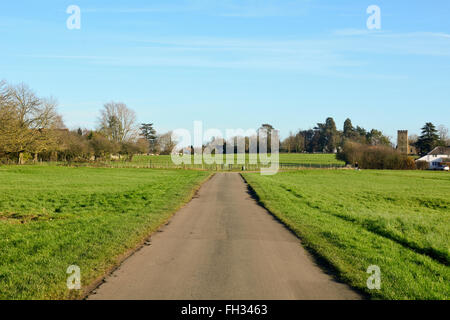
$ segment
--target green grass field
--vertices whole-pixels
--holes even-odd
[[[443,172],[400,171],[302,170],[291,172],[281,172],[274,176],[264,176],[254,173],[242,174],[259,196],[261,202],[296,233],[307,247],[330,264],[342,280],[376,298],[387,299],[450,299],[450,174]],[[210,172],[200,171],[139,169],[77,168],[46,166],[3,166],[0,170],[0,299],[51,299],[78,298],[83,293],[66,290],[67,266],[78,265],[81,269],[83,286],[88,285],[116,264],[120,256],[137,245],[149,234],[169,219],[173,212],[190,198],[194,189],[209,176]],[[382,287],[380,291],[368,290],[366,286],[368,275],[365,270],[371,265],[379,265],[382,273]]]
[[[284,153],[279,154],[280,163],[284,163],[317,164],[344,164],[344,162],[337,160],[335,154],[310,154],[292,153],[290,154]],[[171,155],[152,156],[142,155],[138,155],[133,158],[133,163],[142,163],[144,164],[150,162],[158,163],[162,163],[171,162]],[[246,154],[246,161],[247,163],[250,155]],[[225,160],[225,154],[224,157]]]
[[[149,234],[167,221],[180,205],[190,199],[195,188],[209,176],[208,172],[196,171],[131,169],[78,168],[35,166],[28,167],[0,167],[0,299],[25,299],[76,298],[82,293],[69,292],[66,286],[67,270],[68,265],[78,265],[81,269],[82,284],[86,285],[101,276],[117,262],[117,258],[128,250],[134,248]]]
[[[147,155],[135,155],[130,162],[125,157],[121,160],[117,160],[82,163],[55,162],[41,163],[38,165],[46,166],[65,165],[74,166],[120,168],[131,168],[174,169],[189,169],[217,171],[242,171],[243,164],[237,161],[238,156],[234,154],[234,164],[230,165],[226,163],[226,156],[224,155],[223,164],[206,164],[203,160],[203,164],[195,164],[193,155],[191,158],[191,164],[186,164],[176,165],[172,160],[170,155],[151,156]],[[279,156],[279,167],[283,170],[290,169],[313,168],[340,168],[345,166],[345,162],[338,160],[335,154],[293,154],[281,153]],[[258,156],[257,164],[249,164],[249,155],[245,154],[245,171],[253,171],[260,170],[261,167],[268,167],[261,163]]]
[[[289,154],[283,153],[279,155],[279,161],[282,166],[286,165],[312,167],[318,168],[320,167],[335,166],[340,167],[345,165],[344,162],[336,159],[336,155],[332,154]],[[153,156],[141,155],[133,157],[133,162],[122,162],[118,161],[112,162],[107,162],[114,167],[121,167],[125,166],[134,167],[145,167],[149,166],[152,167],[173,168],[177,167],[172,161],[170,155]],[[203,168],[213,170],[217,169],[215,165],[211,166],[203,165],[193,165],[186,168]],[[235,165],[233,166],[233,170],[241,170],[242,165],[237,164],[237,155],[235,155]],[[247,153],[245,156],[247,167],[249,162],[249,156]],[[257,169],[259,165],[255,166],[256,167],[250,166],[249,168]],[[229,169],[228,165],[223,168]],[[224,164],[225,162],[225,154],[224,156]]]
[[[309,249],[328,262],[336,271],[341,279],[375,298],[388,299],[450,299],[450,174],[442,172],[394,171],[306,170],[280,173],[274,176],[263,176],[249,172],[243,175],[256,192],[262,204],[266,207],[295,232]],[[369,265],[378,265],[381,269],[381,290],[368,290],[366,283],[369,276],[366,272]]]

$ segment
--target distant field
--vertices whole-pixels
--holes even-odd
[[[306,167],[313,167],[342,166],[346,165],[343,161],[337,160],[335,154],[295,154],[280,154],[279,157],[280,164],[293,165],[302,165]],[[172,161],[171,156],[167,155],[157,156],[150,156],[142,155],[134,157],[132,163],[111,162],[111,165],[122,166],[120,165],[137,166],[172,167],[177,167]],[[237,161],[235,161],[236,165],[232,168],[236,169],[240,169],[241,165],[237,165]],[[249,155],[246,153],[246,160],[247,166],[249,161]],[[215,166],[204,166],[203,167],[209,169],[214,169]],[[202,167],[201,165],[197,165],[196,167]],[[235,154],[235,160],[237,157]]]
[[[248,173],[243,175],[257,193],[262,203],[302,238],[304,244],[331,264],[337,271],[342,279],[376,298],[389,299],[450,299],[450,174],[442,172],[392,171],[353,171],[306,170],[280,173],[274,176],[262,176],[258,174]],[[382,286],[380,291],[367,290],[366,282],[369,275],[365,272],[370,265],[377,265],[381,268],[382,278]]]
[[[0,299],[33,299],[68,298],[70,294],[66,287],[67,271],[68,265],[78,265],[81,269],[82,283],[86,285],[109,269],[115,262],[117,257],[128,249],[133,248],[147,235],[166,221],[179,206],[190,198],[194,189],[210,175],[206,172],[193,171],[86,168],[46,167],[0,167]]]
[[[287,163],[306,164],[304,165],[311,164],[315,164],[330,165],[328,164],[337,165],[345,165],[345,162],[336,159],[336,154],[296,154],[292,153],[290,154],[280,154],[280,163]]]

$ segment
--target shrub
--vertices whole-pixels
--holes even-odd
[[[416,161],[416,166],[418,170],[425,170],[429,169],[429,165],[428,162],[424,161]]]
[[[344,161],[348,164],[354,164],[358,162],[360,168],[367,169],[385,169],[408,170],[413,170],[417,168],[413,158],[401,154],[397,151],[387,146],[371,146],[351,141],[347,141],[339,153],[338,158]]]

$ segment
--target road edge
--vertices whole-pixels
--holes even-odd
[[[96,278],[83,288],[82,293],[79,297],[75,298],[75,300],[85,300],[99,287],[105,282],[106,278],[110,276],[129,258],[146,246],[146,245],[154,234],[158,233],[161,229],[168,225],[170,222],[179,211],[193,200],[196,196],[201,187],[213,177],[216,173],[213,172],[196,186],[196,187],[191,190],[191,192],[182,203],[174,209],[170,216],[155,229],[151,232],[143,237],[136,245],[135,247],[128,250],[122,254],[115,257],[113,265],[109,268],[100,276]]]
[[[253,198],[257,203],[260,206],[278,222],[283,226],[300,241],[300,245],[304,248],[317,264],[320,269],[331,276],[337,281],[346,285],[351,289],[361,296],[362,300],[371,300],[371,296],[365,292],[358,288],[353,286],[344,279],[340,274],[338,269],[330,262],[326,258],[321,255],[313,248],[304,243],[303,239],[286,223],[278,216],[266,207],[255,190],[243,175],[242,173],[239,173],[241,177],[247,186]]]

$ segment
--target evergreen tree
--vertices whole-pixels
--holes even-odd
[[[332,117],[327,118],[325,123],[318,123],[315,129],[315,135],[316,135],[318,151],[332,153],[336,152],[339,138],[339,134],[336,128],[335,120]]]
[[[326,119],[325,126],[325,133],[326,143],[325,148],[326,152],[335,153],[337,150],[337,148],[339,136],[334,119],[330,117]]]
[[[141,135],[149,142],[150,150],[151,152],[155,152],[155,148],[157,139],[157,133],[155,129],[153,128],[153,124],[151,123],[143,123],[140,128],[141,132]]]
[[[347,118],[344,123],[343,133],[344,137],[345,138],[349,139],[350,137],[351,139],[354,134],[354,128],[350,119],[348,118]]]
[[[439,136],[435,127],[432,123],[429,122],[425,124],[425,125],[422,129],[421,135],[418,140],[416,144],[416,146],[419,150],[419,152],[422,156],[427,154],[435,148],[438,144],[439,140]]]

